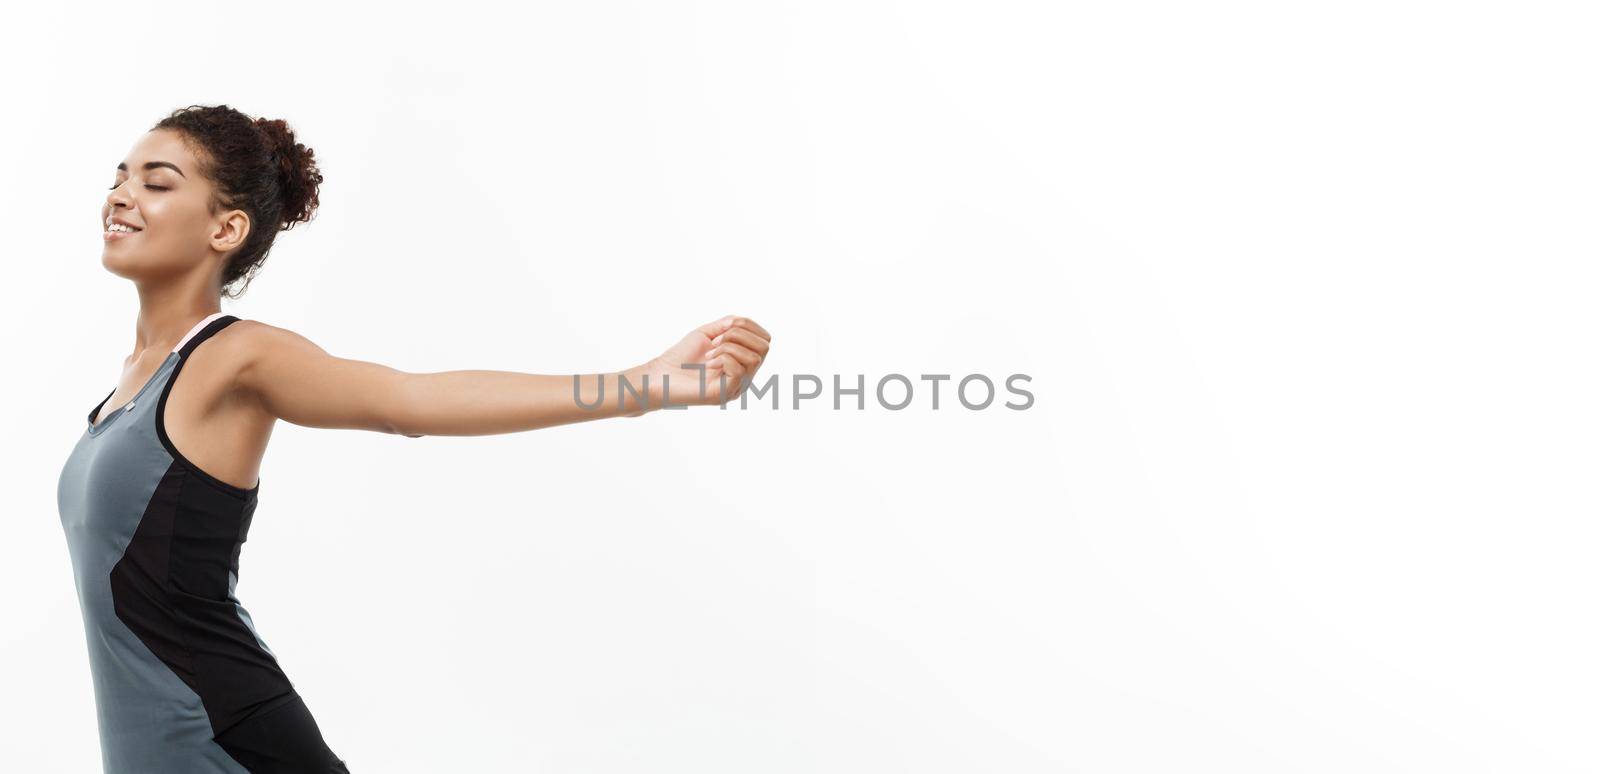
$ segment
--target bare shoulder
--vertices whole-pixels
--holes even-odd
[[[228,349],[257,352],[265,350],[305,348],[319,348],[307,338],[294,331],[254,319],[241,319],[218,332],[217,337],[228,336],[233,343]]]
[[[242,383],[247,382],[254,372],[305,356],[326,355],[325,351],[309,339],[294,331],[254,319],[241,319],[219,331],[214,337],[228,342],[224,349],[229,353],[231,369]]]

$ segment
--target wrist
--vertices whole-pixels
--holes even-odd
[[[616,386],[618,393],[618,398],[624,406],[623,416],[637,417],[658,409],[665,394],[659,373],[653,373],[649,362],[616,372]],[[628,386],[625,391],[623,387],[624,380]],[[641,400],[645,405],[640,406]]]

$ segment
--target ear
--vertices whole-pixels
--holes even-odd
[[[249,216],[242,210],[232,210],[223,214],[216,226],[211,237],[211,243],[214,250],[224,253],[230,252],[240,247],[249,235],[251,226]]]

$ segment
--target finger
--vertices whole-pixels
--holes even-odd
[[[718,369],[709,372],[707,383],[707,396],[713,402],[723,402],[723,395],[733,395],[736,390],[736,379]]]
[[[732,316],[730,327],[746,328],[767,341],[771,340],[771,334],[754,321],[742,316]]]
[[[709,338],[718,335],[727,329],[735,318],[730,315],[697,327],[695,330]]]
[[[753,371],[761,361],[761,356],[752,350],[740,344],[725,340],[717,349],[722,353],[730,355],[747,369]]]
[[[728,358],[727,364],[722,368],[731,374],[736,372],[743,373],[752,373],[759,368],[763,360],[762,356],[738,344],[726,341],[709,352],[707,357],[713,360],[720,358]]]
[[[769,349],[769,342],[751,331],[741,327],[733,327],[721,334],[711,342],[715,345],[727,341],[733,341],[742,344],[751,350],[765,356]]]
[[[722,347],[718,346],[721,342],[718,340],[713,340],[712,345],[702,357],[702,362],[708,365],[706,367],[712,367],[711,365],[715,360],[717,356],[725,351]]]
[[[727,374],[731,382],[736,380],[746,372],[746,366],[738,360],[732,355],[724,351],[717,356],[721,371]]]

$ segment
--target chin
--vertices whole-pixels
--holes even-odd
[[[108,245],[103,251],[101,262],[103,267],[114,275],[128,279],[134,279],[142,273],[140,269],[142,264],[137,255],[132,255],[116,253],[114,247]]]

